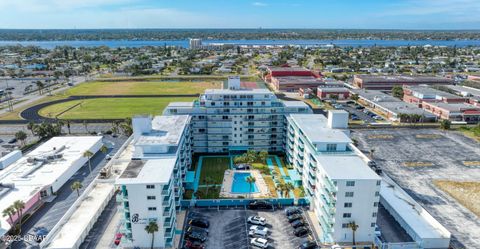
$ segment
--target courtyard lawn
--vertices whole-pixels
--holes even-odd
[[[435,180],[434,183],[436,186],[448,194],[455,199],[465,207],[474,213],[478,216],[480,216],[480,182],[463,182],[455,181],[439,180]]]
[[[188,94],[198,94],[203,93],[206,89],[221,88],[223,82],[219,81],[193,82],[184,81],[176,82],[146,81],[123,81],[113,82],[95,81],[93,82],[88,82],[80,84],[66,91],[65,95],[69,96],[76,95],[165,95]]]
[[[46,107],[40,110],[39,114],[45,117],[55,118],[58,114],[58,118],[63,119],[123,119],[138,114],[148,114],[157,115],[161,114],[166,106],[171,102],[183,101],[188,102],[192,101],[196,98],[190,97],[185,97],[183,98],[102,98],[94,99],[76,100],[57,104]]]
[[[200,176],[199,185],[204,185],[208,176],[211,180],[210,184],[222,184],[225,170],[230,168],[230,157],[203,157],[202,166]]]

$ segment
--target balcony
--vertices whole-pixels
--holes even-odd
[[[168,196],[170,195],[173,188],[173,184],[171,184],[171,181],[168,186],[168,189],[166,190],[162,190],[161,195],[165,196],[169,195]]]
[[[169,207],[171,204],[172,200],[173,199],[169,197],[166,201],[165,198],[163,202],[162,201],[162,206],[167,207]]]
[[[165,218],[165,222],[164,220],[163,227],[166,228],[171,228],[173,226],[175,219],[176,218],[167,217],[169,218]]]

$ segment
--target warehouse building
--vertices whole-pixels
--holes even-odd
[[[451,79],[438,77],[424,76],[391,76],[369,75],[355,75],[353,81],[353,86],[357,88],[363,89],[378,90],[391,90],[395,86],[411,85],[409,86],[417,85],[451,85],[455,82]]]

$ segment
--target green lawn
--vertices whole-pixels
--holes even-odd
[[[136,114],[148,114],[157,115],[161,114],[166,106],[171,102],[192,102],[195,98],[188,98],[102,98],[96,99],[76,100],[57,104],[46,107],[40,110],[40,115],[53,118],[60,113],[73,106],[73,108],[59,116],[58,118],[63,119],[119,119],[130,117]]]
[[[199,185],[204,185],[207,177],[211,178],[212,182],[209,184],[222,184],[224,175],[224,171],[230,168],[230,158],[226,157],[204,157],[203,160],[202,167],[200,175],[200,178]]]
[[[93,82],[88,82],[80,84],[66,91],[65,95],[69,96],[74,95],[164,95],[187,94],[196,94],[203,93],[206,89],[221,88],[222,82],[220,81],[194,82],[183,81],[177,82],[146,81],[125,81],[111,82],[95,81]]]

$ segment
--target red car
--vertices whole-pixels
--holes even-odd
[[[123,235],[122,233],[117,233],[115,236],[114,244],[118,246],[120,244],[121,240],[121,239]]]
[[[204,249],[205,247],[201,242],[195,241],[189,241],[187,240],[185,244],[184,248],[191,249]]]

